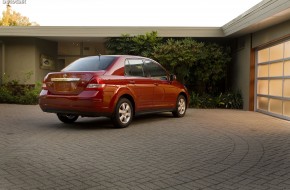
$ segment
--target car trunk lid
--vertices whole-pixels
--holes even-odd
[[[47,90],[52,94],[57,95],[77,95],[87,88],[87,86],[90,81],[94,76],[102,75],[106,72],[102,71],[97,71],[99,72],[57,72],[48,74],[44,82],[44,86],[45,85]]]

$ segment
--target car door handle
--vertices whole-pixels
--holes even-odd
[[[154,83],[155,87],[156,86],[160,85],[158,83]]]
[[[131,84],[135,84],[135,81],[134,80],[130,80],[129,83]]]

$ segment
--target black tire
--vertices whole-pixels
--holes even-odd
[[[126,98],[121,98],[118,102],[115,108],[114,115],[113,113],[112,119],[114,126],[118,128],[124,128],[129,126],[133,118],[133,110],[132,103]]]
[[[64,123],[73,123],[77,120],[79,116],[78,115],[64,114],[60,114],[58,113],[57,115],[58,119]]]
[[[174,117],[183,117],[185,115],[187,107],[187,104],[185,96],[181,95],[179,95],[177,99],[176,106],[175,110],[172,113]]]

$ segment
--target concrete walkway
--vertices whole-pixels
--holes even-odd
[[[290,122],[258,113],[232,110],[203,110],[189,109],[184,118],[174,118],[168,113],[138,117],[133,121],[132,125],[125,129],[114,129],[107,118],[80,118],[77,123],[70,125],[60,123],[54,114],[43,113],[38,106],[25,106],[0,104],[0,190],[73,189],[103,189],[107,190],[116,189],[131,189],[135,190],[162,189],[178,190],[197,189],[260,189],[290,189]]]

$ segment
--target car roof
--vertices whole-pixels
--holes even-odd
[[[150,59],[150,58],[140,56],[134,55],[96,55],[92,56],[87,56],[82,58],[91,57],[97,57],[101,56],[102,58],[102,56],[109,57],[116,57],[131,58],[137,58]]]

